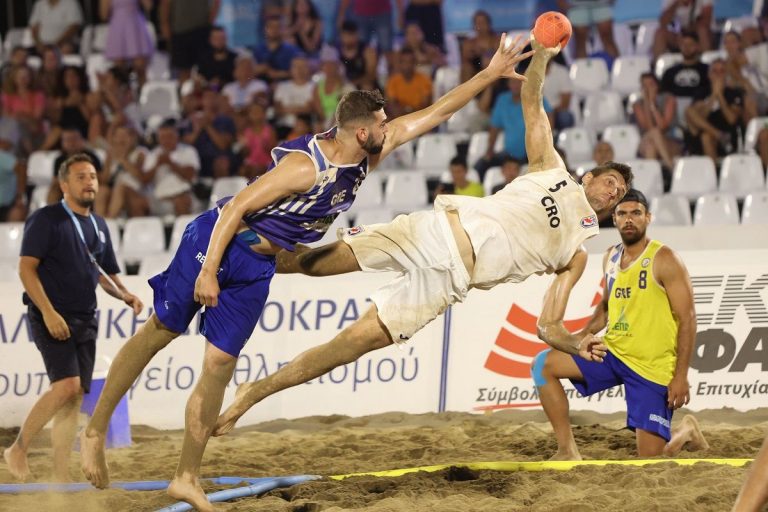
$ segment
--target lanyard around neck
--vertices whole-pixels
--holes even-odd
[[[80,223],[76,218],[74,213],[64,199],[62,199],[61,203],[63,207],[68,214],[74,225],[85,248],[91,262],[96,264],[96,260],[88,246]],[[100,240],[98,227],[96,222],[94,216],[89,213],[88,217],[91,221],[98,241]]]

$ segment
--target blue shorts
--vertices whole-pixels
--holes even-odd
[[[275,271],[275,257],[257,254],[239,237],[234,237],[232,242],[226,250],[217,276],[220,288],[217,306],[205,309],[202,315],[201,332],[213,345],[236,358],[252,334],[263,310],[269,291],[269,286]],[[218,213],[215,208],[200,215],[186,227],[176,253],[167,270],[148,280],[154,291],[154,309],[160,321],[170,330],[181,333],[185,331],[201,306],[194,299],[194,288]]]
[[[668,441],[672,438],[670,429],[673,411],[667,405],[667,387],[653,382],[643,378],[612,354],[608,352],[602,363],[588,361],[578,356],[572,356],[583,376],[583,381],[571,380],[572,384],[585,397],[624,383],[627,408],[627,426],[632,430],[639,429],[655,433]]]

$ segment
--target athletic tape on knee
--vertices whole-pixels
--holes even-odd
[[[545,364],[546,358],[551,349],[547,349],[540,352],[534,357],[531,368],[531,376],[533,380],[536,387],[540,387],[546,384],[546,380],[543,375],[543,369]]]

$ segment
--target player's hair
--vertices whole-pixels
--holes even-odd
[[[701,42],[697,33],[693,31],[686,30],[681,32],[680,37],[683,38],[688,38],[692,39],[697,43]]]
[[[467,162],[465,158],[461,156],[457,155],[450,159],[449,165],[452,166],[457,165],[462,167],[466,169],[467,167]]]
[[[523,164],[522,161],[516,158],[509,155],[504,155],[501,164],[502,166],[508,163],[512,163],[517,165],[518,167],[522,167]]]
[[[618,172],[624,179],[628,190],[632,186],[633,176],[632,170],[630,166],[625,164],[609,161],[592,169],[589,173],[596,177],[612,170]]]
[[[70,170],[71,166],[77,163],[85,162],[95,167],[94,163],[91,157],[84,153],[76,153],[65,160],[59,167],[57,173],[59,181],[65,181],[68,177]]]
[[[379,90],[368,91],[360,90],[355,90],[347,93],[341,98],[335,112],[336,121],[339,127],[344,127],[349,124],[355,122],[369,122],[374,120],[374,113],[382,109],[386,103],[386,101]]]

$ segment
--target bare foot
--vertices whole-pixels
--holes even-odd
[[[102,489],[109,487],[109,470],[106,462],[105,449],[105,438],[104,434],[94,433],[87,433],[87,428],[80,433],[80,443],[81,465],[82,472],[94,487]]]
[[[190,479],[176,476],[171,482],[167,490],[167,494],[172,498],[183,501],[189,504],[197,510],[203,512],[212,512],[214,509],[200,485],[197,478]]]
[[[15,443],[8,448],[4,450],[3,455],[5,461],[13,477],[22,482],[26,481],[30,474],[26,452],[20,448]]]
[[[698,423],[693,415],[686,415],[677,428],[673,429],[672,438],[667,444],[664,449],[664,456],[676,456],[683,448],[687,444],[690,451],[705,450],[709,449],[709,445],[705,439]]]
[[[245,396],[253,383],[243,383],[238,386],[236,390],[235,400],[218,418],[212,433],[212,437],[217,437],[222,436],[230,432],[234,427],[239,418],[249,409],[245,404]]]
[[[548,460],[553,461],[578,461],[583,460],[578,450],[559,450]]]

